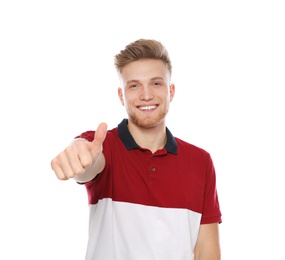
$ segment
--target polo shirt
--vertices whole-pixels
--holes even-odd
[[[195,259],[193,254],[198,235],[200,224],[222,222],[220,209],[216,187],[216,176],[214,166],[210,154],[202,149],[173,136],[171,132],[166,127],[167,141],[165,147],[153,153],[149,150],[139,146],[134,140],[127,127],[128,120],[124,119],[117,127],[107,131],[106,137],[103,143],[103,152],[106,159],[106,165],[102,172],[91,181],[85,183],[87,191],[90,210],[89,217],[89,236],[85,260],[103,259],[102,260],[190,260]],[[84,138],[91,142],[94,138],[94,131],[87,131],[76,137]]]

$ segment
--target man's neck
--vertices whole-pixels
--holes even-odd
[[[128,126],[128,128],[131,134],[135,141],[139,146],[143,148],[148,149],[154,153],[158,150],[162,149],[165,145],[167,140],[166,129],[165,124],[163,123],[155,127],[151,128],[146,128],[138,127],[137,125],[133,124],[129,121]]]

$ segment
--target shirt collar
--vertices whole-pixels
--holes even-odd
[[[118,133],[121,140],[124,144],[127,149],[129,150],[133,149],[138,148],[138,144],[136,143],[128,129],[127,124],[128,126],[128,119],[123,119],[121,123],[118,126]],[[166,126],[167,141],[165,147],[164,147],[167,151],[168,152],[173,154],[177,154],[177,143],[175,139],[172,134]]]

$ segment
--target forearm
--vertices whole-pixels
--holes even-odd
[[[221,258],[221,253],[219,239],[219,233],[218,226],[217,222],[212,224],[205,224],[200,226],[200,229],[197,242],[195,247],[194,256],[194,260],[220,260]]]
[[[215,249],[215,250],[200,252],[195,252],[194,256],[194,260],[221,260],[221,253],[219,249]]]

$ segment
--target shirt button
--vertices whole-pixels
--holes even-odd
[[[151,169],[153,173],[154,172],[155,172],[156,169],[154,167]]]

